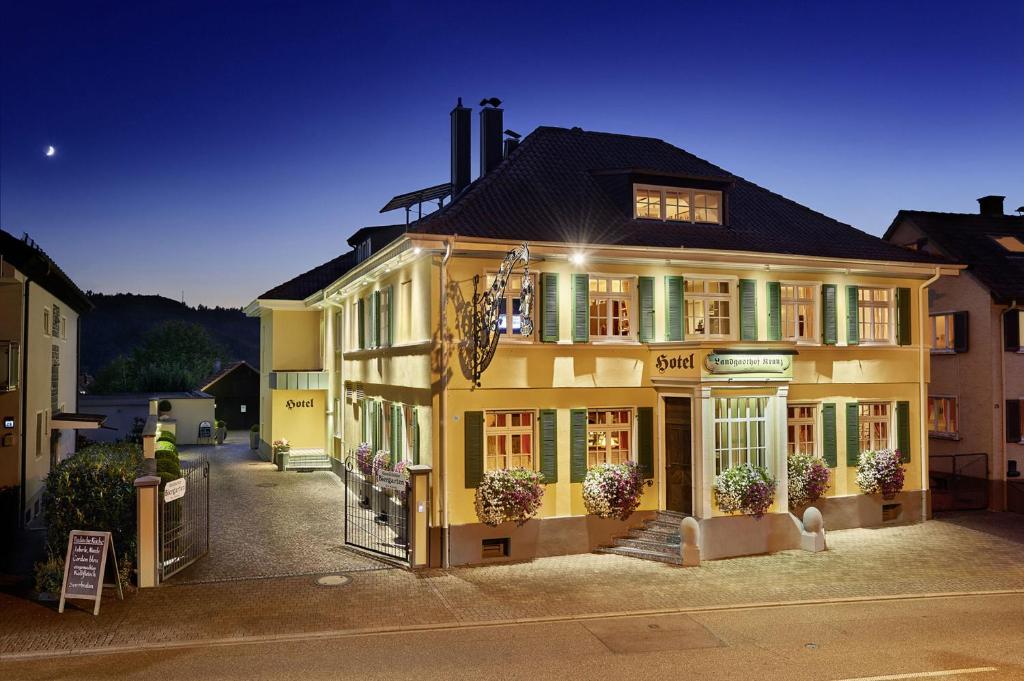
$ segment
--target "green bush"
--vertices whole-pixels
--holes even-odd
[[[157,457],[156,473],[161,479],[161,488],[170,481],[181,477],[181,471],[180,462],[175,458],[168,456]]]
[[[170,431],[161,431],[156,438],[156,442],[168,441],[166,442],[176,443],[176,437],[174,433]]]
[[[64,560],[62,556],[50,555],[46,560],[35,564],[35,577],[34,588],[37,593],[59,594],[62,588],[64,565]]]
[[[260,433],[259,432],[260,429],[258,424],[254,424],[250,429],[250,432],[256,433]]]
[[[214,425],[218,428],[226,428],[226,421],[222,420],[216,420]]]
[[[169,413],[172,409],[172,403],[168,400],[165,399],[158,402],[158,413]]]
[[[134,483],[142,457],[141,445],[131,443],[95,443],[84,448],[52,469],[46,479],[46,494],[44,498],[44,509],[48,524],[47,533],[47,553],[52,558],[63,559],[70,530],[110,531],[120,567],[129,566],[135,555],[136,541],[136,494]]]
[[[173,442],[165,440],[155,442],[155,449],[156,453],[165,452],[171,452],[177,455],[177,451],[176,444]]]

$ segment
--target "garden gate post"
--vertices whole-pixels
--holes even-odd
[[[429,560],[429,541],[430,483],[431,465],[411,465],[406,468],[410,475],[409,502],[407,506],[408,517],[409,551],[409,564],[412,569],[427,567]]]
[[[158,586],[159,581],[158,562],[160,556],[159,511],[159,492],[160,478],[155,475],[142,475],[136,479],[134,484],[137,492],[137,555],[138,587],[143,588]]]

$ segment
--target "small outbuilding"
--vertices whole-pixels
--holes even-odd
[[[247,430],[259,422],[260,386],[260,375],[258,370],[243,360],[229,365],[211,377],[199,390],[214,397],[216,419],[225,421],[229,430]]]

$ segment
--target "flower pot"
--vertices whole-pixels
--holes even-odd
[[[289,451],[277,452],[276,459],[277,467],[279,471],[284,471],[288,465],[289,455]]]
[[[892,492],[888,493],[883,493],[882,495],[882,499],[886,501],[891,501],[895,499],[898,493]]]
[[[255,432],[250,432],[249,436],[250,448],[253,450],[258,450],[260,442],[259,438],[259,434]]]

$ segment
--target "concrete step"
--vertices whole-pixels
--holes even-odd
[[[671,564],[681,564],[681,558],[678,553],[674,554],[659,551],[655,551],[627,546],[614,546],[610,547],[600,547],[596,551],[600,553],[605,553],[656,561]]]
[[[678,531],[672,532],[666,532],[658,530],[653,530],[649,528],[644,528],[640,529],[634,529],[629,532],[628,538],[640,539],[668,545],[673,545],[678,546],[681,542],[681,538]]]
[[[680,550],[680,543],[667,543],[656,538],[632,537],[616,538],[614,546],[619,547],[628,547],[666,554],[678,555]]]

